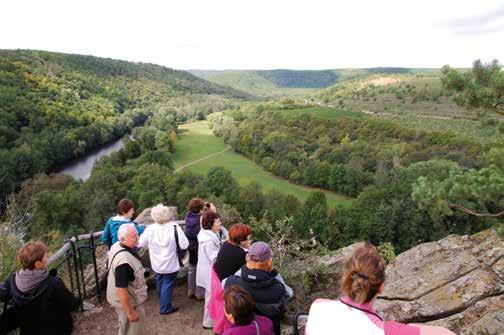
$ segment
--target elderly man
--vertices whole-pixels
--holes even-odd
[[[252,297],[254,301],[256,313],[270,318],[273,322],[274,331],[276,335],[280,335],[280,320],[285,310],[285,301],[293,296],[293,290],[285,284],[279,273],[274,269],[272,259],[272,253],[268,244],[264,242],[255,242],[250,247],[246,260],[246,264],[234,275],[229,277],[223,282],[223,286],[227,289],[233,285],[237,285],[245,289]]]
[[[147,287],[144,275],[144,269],[138,255],[135,250],[138,244],[139,235],[134,224],[129,223],[121,225],[118,231],[118,235],[119,241],[112,246],[109,252],[109,257],[108,261],[109,267],[107,291],[107,300],[115,309],[118,316],[119,326],[119,335],[135,335],[144,333],[144,328],[145,312],[143,304],[147,299]]]

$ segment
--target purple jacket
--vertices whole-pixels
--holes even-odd
[[[268,318],[260,315],[256,315],[254,321],[248,325],[244,326],[240,326],[232,324],[228,322],[228,327],[222,335],[274,335],[272,321]],[[259,329],[259,332],[257,331],[256,322]]]
[[[185,233],[187,237],[192,237],[196,238],[200,230],[200,216],[202,216],[198,213],[196,214],[189,211],[186,215],[185,218]]]

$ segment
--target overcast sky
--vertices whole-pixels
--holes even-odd
[[[302,69],[353,68],[383,66],[422,67],[438,67],[447,64],[457,67],[469,67],[474,59],[504,61],[504,1],[476,0],[399,0],[395,1],[379,0],[324,1],[236,0],[161,0],[157,1],[65,0],[59,1],[45,0],[1,0],[0,5],[0,49],[35,49],[92,55],[134,61],[150,62],[178,69],[264,69],[281,68]]]

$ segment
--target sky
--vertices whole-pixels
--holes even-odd
[[[411,67],[440,67],[446,64],[455,67],[470,67],[474,59],[504,61],[504,1],[484,0],[400,0],[354,0],[348,1],[328,0],[290,1],[276,0],[182,0],[137,1],[129,0],[1,0],[0,5],[0,49],[33,49],[91,55],[131,61],[155,63],[177,69],[311,69],[356,68],[384,66]]]

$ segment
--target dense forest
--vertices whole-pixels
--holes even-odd
[[[337,72],[329,70],[315,71],[284,70],[280,69],[279,70],[257,71],[258,74],[274,83],[279,87],[300,88],[321,88],[329,86],[337,81],[339,76]]]
[[[251,98],[248,94],[202,80],[188,73],[150,64],[139,64],[116,60],[39,51],[18,51],[0,51],[0,142],[0,195],[3,201],[5,195],[15,190],[19,183],[37,173],[53,171],[61,163],[85,154],[94,148],[121,137],[134,127],[143,124],[156,110],[172,117],[175,123],[195,119],[203,119],[206,113],[233,107],[238,99]]]

